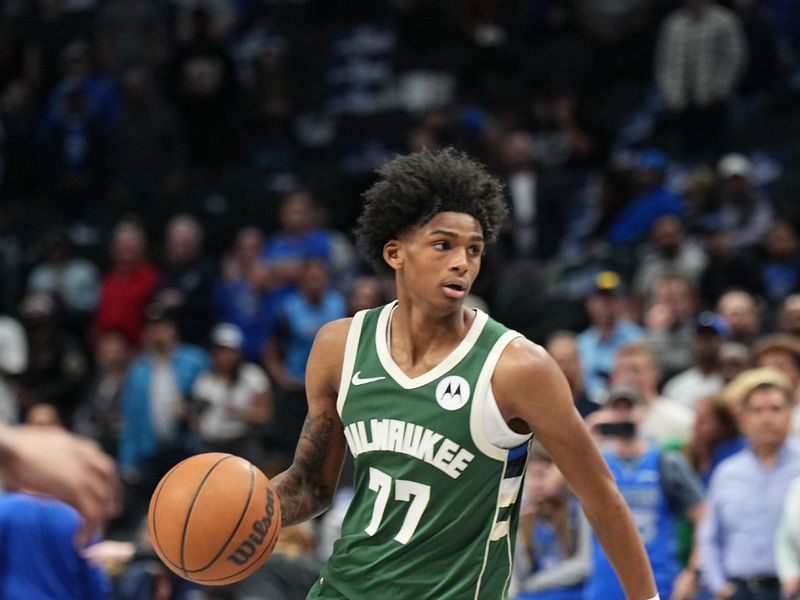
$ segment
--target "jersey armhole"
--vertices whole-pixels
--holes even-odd
[[[509,448],[514,447],[526,442],[532,436],[515,433],[511,430],[503,419],[491,388],[491,379],[500,356],[508,344],[515,339],[522,336],[517,331],[509,330],[498,339],[490,351],[479,374],[471,407],[470,422],[470,429],[472,438],[477,448],[487,456],[500,461],[506,461]],[[511,442],[510,446],[506,447],[504,442]],[[496,445],[498,441],[503,445]]]
[[[339,389],[336,406],[340,419],[343,418],[343,410],[345,401],[354,369],[361,332],[365,315],[367,311],[365,310],[355,314],[351,321],[346,340],[344,357],[342,367]]]

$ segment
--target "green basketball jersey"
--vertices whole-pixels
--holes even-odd
[[[484,434],[484,411],[494,368],[504,347],[517,335],[479,311],[467,335],[444,361],[427,373],[410,379],[391,359],[389,336],[391,317],[396,303],[356,314],[348,335],[337,406],[349,448],[355,460],[355,493],[333,553],[308,598],[345,598],[349,600],[506,599],[519,510],[518,503],[529,443],[510,450],[494,446]]]

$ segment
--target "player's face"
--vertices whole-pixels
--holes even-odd
[[[434,304],[449,307],[462,303],[478,274],[484,249],[484,240],[481,226],[477,219],[465,213],[441,212],[425,224],[404,235],[393,248],[389,249],[393,242],[387,243],[387,251],[395,253],[390,262],[401,274],[401,280],[408,291]]]

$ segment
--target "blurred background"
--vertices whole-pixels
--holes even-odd
[[[272,475],[289,463],[304,415],[304,364],[315,332],[325,322],[393,299],[392,279],[371,271],[354,250],[351,229],[376,167],[399,153],[450,144],[480,159],[505,183],[511,215],[499,243],[488,251],[469,302],[550,349],[569,378],[582,414],[605,404],[609,385],[623,381],[686,409],[670,439],[690,439],[696,398],[716,392],[764,353],[750,354],[766,334],[783,333],[788,362],[800,364],[800,254],[797,231],[800,211],[800,8],[794,0],[165,0],[0,0],[0,396],[0,416],[11,422],[66,428],[94,438],[118,460],[126,489],[126,509],[106,536],[134,545],[105,557],[118,598],[204,597],[155,569],[139,528],[149,495],[161,475],[180,458],[209,448],[245,455]],[[342,511],[286,537],[289,555],[315,576]],[[614,358],[618,347],[643,341],[655,371],[647,383],[628,376]],[[148,595],[119,575],[135,547]],[[267,595],[253,584],[236,598],[303,598],[285,590]],[[669,381],[693,369],[694,379]]]

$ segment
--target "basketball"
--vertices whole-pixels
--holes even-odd
[[[225,585],[244,579],[260,567],[272,553],[278,538],[281,522],[281,511],[278,497],[269,480],[259,469],[241,457],[222,453],[206,453],[193,456],[177,464],[161,479],[150,500],[148,519],[149,534],[156,552],[166,566],[181,577],[203,585]]]

